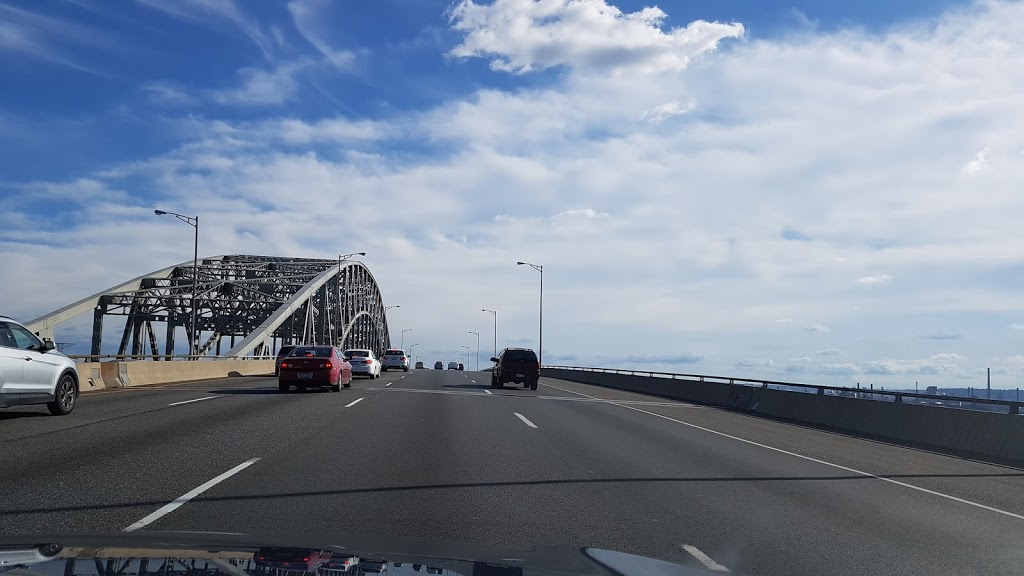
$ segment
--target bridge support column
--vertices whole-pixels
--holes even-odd
[[[92,332],[91,349],[90,354],[96,356],[101,355],[102,332],[104,319],[107,309],[106,305],[102,303],[94,308],[93,328]]]

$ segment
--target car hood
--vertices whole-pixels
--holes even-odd
[[[684,566],[635,555],[601,549],[540,546],[523,549],[506,549],[477,545],[442,543],[409,539],[382,539],[364,536],[324,537],[258,537],[240,534],[181,532],[148,532],[105,535],[65,535],[0,537],[0,574],[9,571],[20,576],[40,575],[89,576],[164,576],[194,574],[205,576],[332,576],[358,576],[368,573],[396,576],[440,575],[445,576],[522,576],[527,575],[632,576],[703,575],[714,573],[702,568]]]

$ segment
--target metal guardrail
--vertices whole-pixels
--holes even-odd
[[[720,376],[636,370],[564,366],[544,366],[543,368],[642,376],[672,380],[679,380],[734,384],[767,388],[774,387],[801,388],[813,393],[824,395],[831,392],[835,395],[848,397],[874,399],[874,396],[883,396],[895,403],[901,403],[907,398],[942,402],[943,407],[958,407],[949,405],[954,402],[1007,407],[1009,414],[1019,415],[1023,402],[957,396],[939,395],[923,393],[833,386]]]
[[[133,360],[166,361],[169,357],[172,361],[177,360],[260,360],[275,359],[277,356],[223,356],[201,355],[173,355],[169,356],[163,355],[157,355],[155,358],[152,354],[140,355],[118,355],[114,354],[98,355],[83,355],[69,354],[68,357],[77,361],[124,360]]]

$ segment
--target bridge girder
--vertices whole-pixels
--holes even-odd
[[[380,289],[369,269],[360,262],[331,260],[239,255],[202,258],[193,280],[192,263],[188,262],[162,269],[98,293],[29,322],[29,329],[52,339],[55,325],[93,310],[92,355],[101,354],[104,320],[110,316],[125,316],[126,320],[117,355],[141,355],[169,359],[174,355],[177,328],[184,328],[187,342],[191,339],[191,308],[193,289],[196,301],[198,341],[206,340],[199,350],[202,355],[221,352],[223,339],[229,339],[227,356],[266,355],[276,349],[278,344],[332,344],[345,348],[353,347],[370,348],[379,353],[391,345]],[[159,353],[154,323],[164,323],[163,354]]]

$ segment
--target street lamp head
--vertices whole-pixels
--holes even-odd
[[[157,215],[166,215],[167,213],[167,212],[160,210],[156,209],[158,210],[154,210],[154,214]]]
[[[527,263],[520,261],[516,263],[518,264],[516,265],[524,265]]]
[[[355,254],[359,256],[366,256],[366,253],[364,252],[359,252]]]

